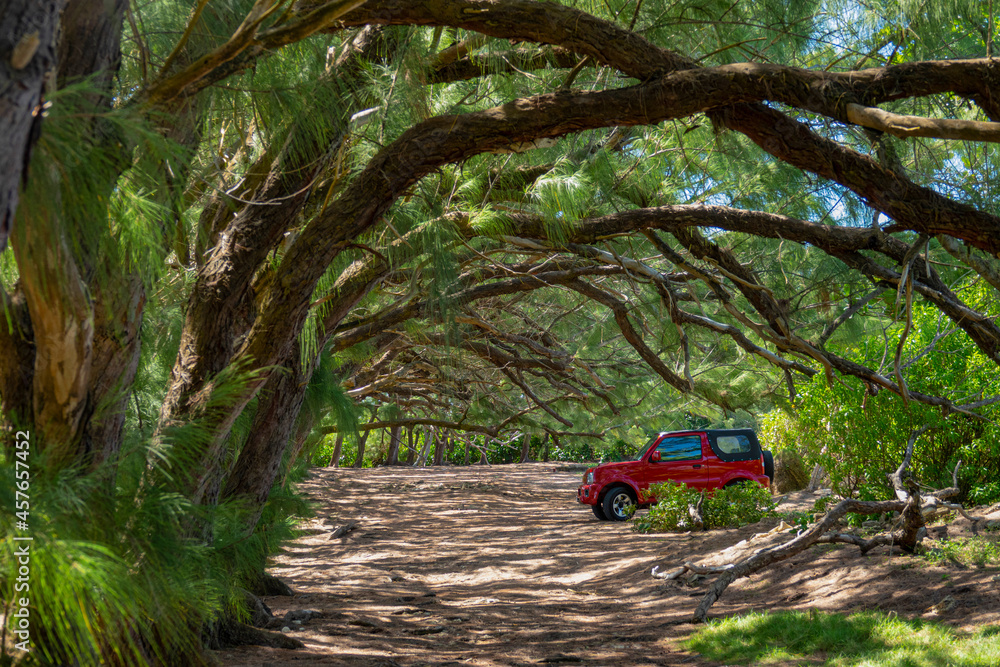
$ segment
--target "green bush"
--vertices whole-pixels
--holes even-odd
[[[950,562],[963,567],[975,566],[980,568],[1000,563],[1000,542],[994,537],[977,536],[969,538],[960,538],[949,540],[942,540],[925,547],[922,552],[923,558],[936,565],[944,565]]]
[[[700,496],[705,493],[702,512],[705,529],[738,527],[756,522],[773,513],[776,503],[766,489],[754,483],[737,484],[710,492],[703,492],[678,483],[670,482],[650,485],[650,493],[656,496],[659,501],[648,512],[633,519],[633,531],[645,533],[687,530],[693,527],[689,514],[689,507],[697,502]]]

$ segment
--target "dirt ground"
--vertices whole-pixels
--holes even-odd
[[[305,484],[318,512],[306,535],[285,550],[269,571],[290,585],[297,595],[264,599],[277,616],[294,609],[316,609],[323,614],[288,633],[306,643],[303,650],[245,647],[215,653],[223,666],[342,665],[373,667],[555,665],[718,665],[681,649],[679,641],[698,628],[688,622],[704,591],[705,583],[665,583],[649,576],[653,565],[666,569],[688,560],[698,561],[777,524],[775,519],[741,529],[690,534],[639,535],[624,524],[599,521],[574,498],[583,468],[557,462],[513,465],[431,468],[326,469],[315,472]],[[1000,582],[995,569],[932,566],[922,559],[892,555],[883,547],[861,557],[854,546],[817,546],[800,555],[732,585],[712,609],[711,617],[768,609],[878,610],[945,622],[966,630],[1000,622]],[[965,519],[930,529],[932,537],[970,535]],[[810,510],[816,496],[803,492],[789,498],[778,510]],[[355,520],[358,527],[342,537],[329,539],[333,529]],[[955,605],[942,613],[928,610],[950,595]]]

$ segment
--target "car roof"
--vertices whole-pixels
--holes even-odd
[[[755,433],[753,429],[746,428],[742,429],[690,429],[666,432],[662,431],[658,432],[658,436],[667,435],[698,434],[705,433],[714,436],[727,435],[750,434]]]

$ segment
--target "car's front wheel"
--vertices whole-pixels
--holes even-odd
[[[617,487],[608,492],[603,501],[603,509],[607,519],[615,521],[624,521],[629,518],[636,503],[636,499],[631,490],[624,487]]]
[[[597,519],[602,520],[607,520],[607,517],[604,511],[604,509],[601,503],[596,504],[591,506],[593,513]]]

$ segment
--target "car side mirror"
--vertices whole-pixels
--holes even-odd
[[[650,458],[650,462],[660,462],[662,457],[661,456],[661,452],[659,451],[655,451],[651,454]]]

